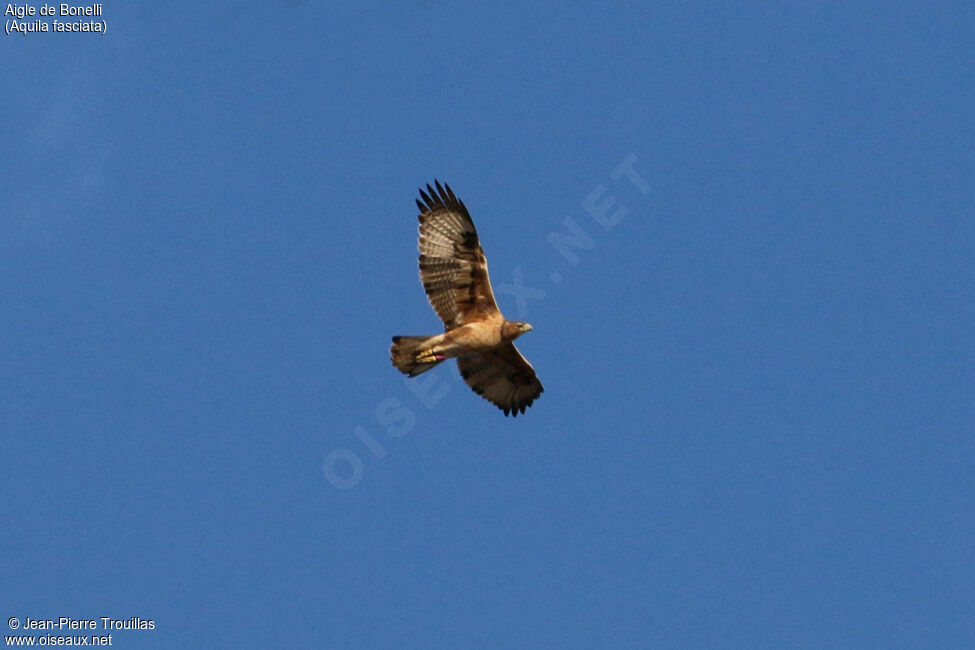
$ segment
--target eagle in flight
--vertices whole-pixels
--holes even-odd
[[[529,323],[506,320],[497,306],[489,279],[487,262],[472,220],[463,202],[456,198],[449,185],[435,181],[436,190],[428,184],[426,192],[420,188],[419,213],[419,266],[420,278],[430,303],[445,325],[445,332],[434,336],[392,336],[391,359],[397,369],[412,377],[427,371],[448,358],[457,358],[460,374],[473,391],[500,408],[506,416],[522,413],[542,394],[543,388],[532,367],[513,344],[514,339],[533,329]]]

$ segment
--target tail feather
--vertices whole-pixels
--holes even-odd
[[[390,350],[391,358],[393,365],[402,372],[412,377],[431,369],[440,363],[443,359],[438,359],[430,361],[417,361],[418,353],[423,354],[423,344],[432,337],[414,336],[392,336],[393,345]]]

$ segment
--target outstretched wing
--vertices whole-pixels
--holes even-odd
[[[419,190],[423,201],[417,200],[419,210],[419,261],[420,277],[429,300],[448,330],[463,324],[484,320],[499,312],[489,280],[487,263],[473,223],[465,206],[453,193],[449,186],[435,181],[436,190],[428,184],[426,192]]]
[[[458,358],[458,367],[463,378],[473,391],[503,410],[505,414],[514,416],[525,411],[543,392],[543,388],[532,367],[511,342],[507,342],[489,350]]]

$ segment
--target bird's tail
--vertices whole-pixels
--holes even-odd
[[[411,336],[392,336],[393,345],[390,350],[391,358],[393,365],[402,372],[412,377],[431,369],[445,359],[442,355],[436,355],[429,351],[424,349],[424,344],[433,337]]]

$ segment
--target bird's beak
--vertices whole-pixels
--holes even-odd
[[[526,323],[526,330],[524,331],[532,331],[533,329],[533,327],[529,324]]]

